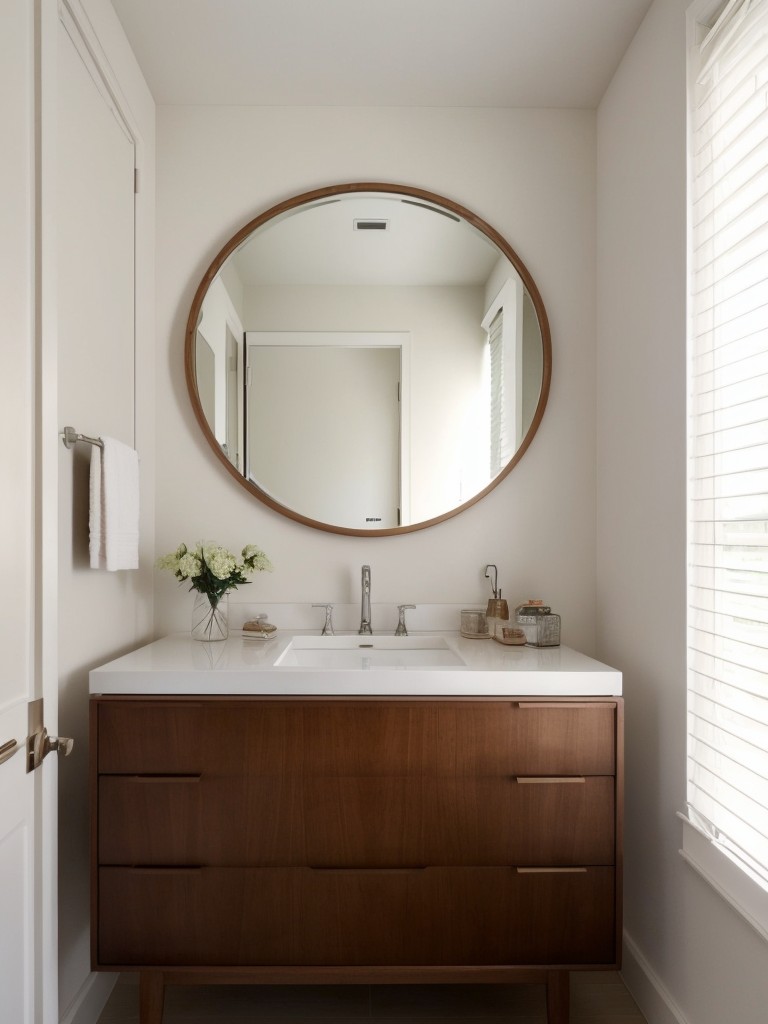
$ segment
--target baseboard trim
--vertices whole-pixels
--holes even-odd
[[[97,1024],[99,1018],[119,977],[118,974],[91,972],[86,978],[69,1006],[60,1018],[60,1024]]]
[[[623,981],[649,1024],[690,1024],[663,982],[642,953],[639,947],[625,930],[623,935],[624,949],[621,974]]]

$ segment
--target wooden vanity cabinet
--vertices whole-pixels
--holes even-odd
[[[165,983],[392,983],[545,981],[550,1024],[567,1024],[569,970],[618,967],[621,929],[622,705],[621,699],[394,699],[150,698],[108,696],[91,698],[92,864],[92,957],[94,969],[141,971],[141,1024],[160,1024]]]

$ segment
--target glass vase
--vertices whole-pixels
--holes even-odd
[[[226,594],[218,599],[196,591],[192,615],[192,624],[191,635],[194,640],[209,642],[226,640],[228,635],[228,604]]]

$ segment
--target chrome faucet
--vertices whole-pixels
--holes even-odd
[[[404,604],[402,605],[398,605],[399,619],[397,627],[394,636],[407,636],[408,634],[405,619],[405,611],[409,609],[415,609],[416,606],[412,604]]]
[[[332,617],[333,605],[330,603],[323,603],[321,604],[313,604],[312,607],[323,608],[325,611],[325,622],[321,632],[321,636],[334,636],[334,631]]]
[[[369,565],[362,565],[362,587],[361,618],[360,627],[357,634],[372,634],[371,621],[371,607],[370,602],[371,580],[371,571]]]

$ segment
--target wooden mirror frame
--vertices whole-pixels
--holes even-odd
[[[540,293],[522,260],[502,236],[484,220],[456,202],[426,190],[399,184],[375,182],[355,182],[324,187],[300,194],[275,205],[249,222],[230,239],[215,257],[197,288],[187,322],[185,342],[185,378],[194,413],[204,436],[216,455],[233,478],[257,499],[275,511],[305,526],[337,534],[362,537],[390,536],[418,531],[441,523],[459,514],[478,502],[501,483],[522,458],[536,433],[544,413],[550,390],[552,356],[549,323]],[[198,391],[195,360],[195,338],[204,299],[212,282],[228,258],[256,230],[272,219],[298,207],[321,199],[369,192],[396,194],[427,202],[446,209],[477,229],[491,241],[516,269],[534,305],[541,333],[543,363],[540,395],[530,426],[517,450],[505,467],[488,485],[464,503],[434,518],[403,526],[368,530],[339,526],[314,520],[281,504],[247,478],[230,462],[214,434],[204,414]]]

